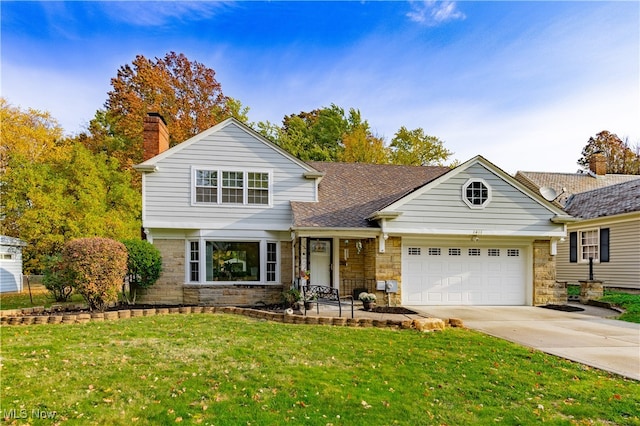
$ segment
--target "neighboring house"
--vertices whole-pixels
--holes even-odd
[[[26,242],[19,239],[6,236],[0,236],[0,293],[9,292],[21,292],[23,287],[22,260],[22,248],[26,246]]]
[[[143,174],[143,227],[148,238],[162,252],[164,272],[159,281],[142,296],[144,301],[160,303],[195,303],[221,305],[247,305],[279,303],[282,291],[295,283],[309,283],[336,287],[345,295],[364,289],[378,292],[382,304],[387,283],[393,290],[391,304],[420,305],[535,305],[562,301],[564,289],[555,282],[555,255],[557,241],[566,236],[566,223],[573,219],[479,155],[455,168],[340,163],[302,162],[235,119],[229,119],[168,150],[168,136],[163,120],[156,115],[145,118],[145,162],[134,167]]]
[[[589,172],[573,174],[532,172],[518,172],[515,178],[531,188],[551,188],[549,194],[558,196],[558,201],[566,212],[578,220],[573,223],[568,223],[569,238],[558,245],[557,266],[557,279],[572,284],[577,284],[579,280],[589,280],[589,258],[593,259],[593,278],[604,281],[604,286],[623,288],[640,289],[640,176],[607,174],[602,162],[603,157],[598,154],[592,160]]]

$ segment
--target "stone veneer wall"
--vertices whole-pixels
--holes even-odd
[[[567,294],[566,283],[556,281],[556,263],[555,256],[551,255],[550,240],[535,240],[533,243],[533,284],[534,290],[533,305],[558,304],[567,304]]]
[[[183,304],[183,284],[185,280],[185,244],[184,240],[171,240],[154,239],[153,244],[161,253],[163,264],[163,268],[162,273],[159,279],[153,286],[148,289],[140,291],[138,295],[138,302],[150,304]]]
[[[260,304],[264,304],[268,305],[281,303],[282,297],[283,285],[184,285],[184,303],[191,305],[224,306],[254,306]]]
[[[378,240],[372,240],[372,243],[367,245],[367,249],[371,251],[373,261],[373,265],[368,265],[373,268],[373,275],[376,281],[395,280],[398,282],[398,292],[389,294],[390,298],[390,306],[400,305],[402,300],[401,295],[402,283],[401,278],[402,256],[402,240],[398,237],[391,237],[385,241],[385,253],[378,252]],[[375,291],[378,298],[378,304],[384,304],[386,295],[384,291]]]

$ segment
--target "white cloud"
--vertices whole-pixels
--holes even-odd
[[[141,2],[118,1],[114,2],[105,2],[103,6],[104,11],[113,21],[118,21],[137,26],[148,27],[167,25],[177,22],[205,20],[210,19],[216,15],[221,9],[230,7],[230,3],[226,2],[192,1],[177,1]]]
[[[457,10],[456,2],[450,1],[446,1],[427,0],[422,2],[411,2],[411,11],[406,14],[409,19],[414,22],[429,26],[435,26],[441,23],[453,20],[465,19],[466,17],[461,11]]]

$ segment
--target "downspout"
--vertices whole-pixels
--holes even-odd
[[[386,248],[385,244],[387,237],[388,239],[388,235],[386,232],[386,219],[381,217],[380,222],[381,229],[381,233],[378,237],[378,241],[379,247],[378,249],[379,253],[384,253]]]

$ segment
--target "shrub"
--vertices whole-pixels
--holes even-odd
[[[147,241],[139,240],[126,240],[123,241],[128,253],[127,270],[128,292],[125,285],[123,285],[123,296],[128,303],[135,303],[137,293],[137,289],[145,289],[150,287],[159,279],[162,269],[162,258],[158,249]]]
[[[66,243],[62,252],[63,263],[72,286],[75,291],[83,296],[92,311],[96,309],[102,311],[107,307],[109,303],[117,301],[118,293],[127,270],[127,249],[122,243],[111,239],[94,237],[96,238],[83,238],[72,240]]]
[[[54,255],[45,257],[45,265],[43,283],[54,299],[58,302],[66,302],[72,294],[73,289],[71,286],[62,261],[62,255],[58,253]]]
[[[283,292],[282,294],[282,298],[285,305],[289,308],[293,308],[301,299],[301,293],[298,289],[294,288],[290,288],[289,290]]]

